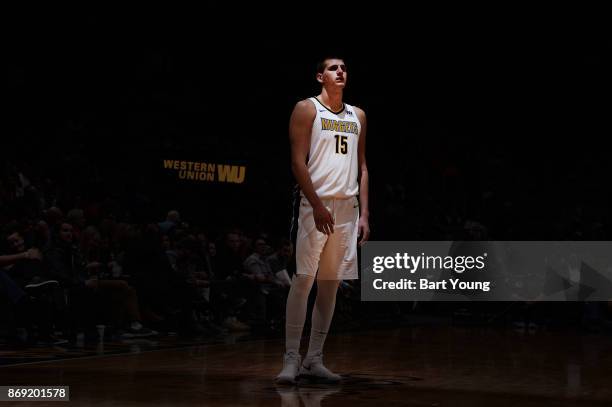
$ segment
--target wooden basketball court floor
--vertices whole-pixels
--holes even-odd
[[[343,383],[335,386],[302,382],[297,386],[275,386],[272,379],[282,365],[283,342],[279,339],[257,340],[243,343],[202,345],[185,348],[17,365],[0,367],[0,385],[70,385],[70,402],[0,402],[4,405],[161,406],[353,406],[496,406],[612,406],[612,337],[562,332],[520,332],[488,328],[444,327],[414,327],[332,335],[327,340],[325,359],[327,365],[345,377]]]

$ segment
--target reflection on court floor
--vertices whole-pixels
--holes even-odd
[[[343,382],[334,386],[300,380],[297,386],[276,386],[272,380],[282,364],[283,342],[281,338],[211,344],[144,352],[0,367],[3,385],[69,385],[72,405],[131,406],[135,405],[278,406],[370,406],[381,407],[404,406],[560,406],[611,405],[612,392],[609,381],[612,376],[612,342],[607,335],[583,335],[567,332],[546,332],[522,333],[509,330],[467,327],[416,327],[331,335],[326,346],[325,360],[329,367],[343,376]]]

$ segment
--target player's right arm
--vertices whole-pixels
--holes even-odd
[[[316,115],[316,110],[314,104],[308,100],[304,100],[297,103],[292,113],[290,120],[289,130],[291,149],[291,154],[292,170],[295,178],[302,192],[313,208],[313,215],[316,227],[320,232],[328,234],[333,232],[333,218],[329,211],[325,208],[315,191],[307,166],[307,159],[310,148],[312,126]]]

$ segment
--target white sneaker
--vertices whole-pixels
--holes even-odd
[[[318,353],[314,355],[306,358],[299,371],[299,375],[309,379],[312,379],[329,383],[336,383],[342,380],[341,376],[332,372],[323,365],[322,357],[322,353]]]
[[[279,374],[275,379],[275,382],[279,384],[295,384],[298,375],[300,364],[301,359],[300,355],[294,352],[287,352],[284,356],[284,361],[283,368]]]

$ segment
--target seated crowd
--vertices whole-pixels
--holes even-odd
[[[56,206],[41,212],[40,218],[6,222],[1,226],[0,277],[0,300],[3,310],[0,321],[0,337],[9,342],[55,344],[75,339],[80,332],[95,338],[97,325],[104,324],[110,334],[124,338],[143,337],[174,333],[181,335],[209,335],[228,331],[281,329],[284,317],[284,305],[291,281],[288,268],[293,252],[292,242],[282,239],[272,242],[268,235],[261,234],[252,239],[238,229],[227,230],[217,241],[210,239],[204,231],[181,221],[178,211],[170,211],[166,220],[158,223],[132,224],[118,222],[111,216],[104,217],[97,223],[90,222],[82,209],[71,209],[66,215]]]
[[[284,319],[284,304],[291,280],[290,265],[294,249],[291,241],[273,237],[265,233],[246,233],[240,228],[229,229],[214,235],[201,227],[183,221],[178,211],[172,209],[162,221],[138,213],[146,200],[134,195],[135,208],[130,210],[98,190],[86,201],[77,191],[90,191],[86,183],[61,183],[35,171],[30,180],[16,165],[6,163],[0,170],[0,342],[53,344],[74,340],[80,333],[97,339],[96,325],[106,325],[106,334],[126,338],[173,334],[186,335],[214,335],[225,331],[282,330]],[[387,205],[378,216],[387,237],[403,239],[409,224],[413,240],[495,240],[493,231],[520,241],[524,236],[514,234],[511,226],[484,224],[470,219],[456,206],[445,207],[424,206],[418,210],[404,211],[409,202],[399,186],[386,199]],[[369,303],[367,307],[359,302],[359,281],[343,281],[340,286],[335,319],[343,319],[346,326],[374,320],[382,315],[394,321],[406,313],[427,313],[465,311],[464,304],[385,304]],[[510,312],[505,305],[499,314],[526,325],[533,321],[543,324],[572,321],[600,330],[603,322],[612,325],[612,302],[569,304],[566,310],[544,304],[515,304]],[[608,240],[609,224],[592,223],[581,210],[581,216],[557,226],[556,240]],[[471,304],[470,316],[492,311],[492,304]],[[432,202],[454,203],[443,195],[430,197]],[[492,216],[487,219],[504,220],[503,216]]]

